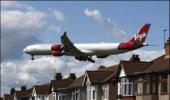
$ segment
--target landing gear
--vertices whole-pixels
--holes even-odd
[[[75,57],[75,59],[78,59],[80,61],[89,61],[93,63],[95,63],[95,59],[94,61],[91,57],[87,56],[82,56],[84,57]]]
[[[31,55],[31,60],[34,60],[34,55]]]
[[[94,61],[91,57],[87,57],[87,60],[93,63],[95,63],[95,59]]]

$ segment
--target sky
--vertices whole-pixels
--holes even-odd
[[[169,1],[101,1],[2,1],[1,4],[1,86],[1,96],[5,93],[9,93],[11,87],[15,87],[18,88],[22,85],[27,85],[25,86],[30,87],[36,84],[41,84],[49,82],[52,79],[55,72],[61,72],[65,78],[70,72],[74,73],[78,76],[82,75],[86,70],[95,70],[98,66],[103,65],[107,67],[116,64],[121,60],[128,60],[133,53],[138,54],[143,61],[149,61],[164,54],[163,45],[163,30],[168,29],[166,32],[166,40],[168,37],[169,31]],[[74,59],[74,57],[54,57],[50,56],[34,57],[36,58],[35,62],[30,60],[30,56],[25,54],[22,52],[23,48],[30,44],[53,43],[60,43],[60,36],[66,31],[70,39],[75,43],[80,43],[115,42],[122,42],[126,41],[132,37],[144,23],[151,23],[151,27],[148,34],[146,42],[150,44],[160,45],[156,46],[145,47],[125,54],[117,55],[110,56],[104,59],[100,59],[94,58],[96,61],[96,63],[85,62],[81,62]]]

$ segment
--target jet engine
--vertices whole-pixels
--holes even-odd
[[[51,51],[53,56],[62,56],[63,55],[62,50],[62,46],[58,44],[55,44],[51,46]]]

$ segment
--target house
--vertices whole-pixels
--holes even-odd
[[[0,100],[3,100],[3,97],[0,97]]]
[[[11,94],[4,94],[4,96],[3,100],[13,100],[14,98],[15,88],[11,88],[10,93]]]
[[[141,83],[140,88],[143,88],[143,91],[140,91],[136,97],[137,100],[166,100],[170,100],[170,37],[165,44],[165,54],[153,60],[149,66],[145,68],[142,72],[138,73],[141,76],[137,79],[138,83],[137,85],[139,88],[139,83],[140,85]],[[138,81],[141,80],[140,82]],[[138,90],[139,92],[139,89]]]
[[[4,100],[13,100],[14,96],[10,94],[4,94]]]
[[[169,50],[170,46],[170,41],[169,39],[165,45],[165,54],[155,59],[150,62],[146,62],[140,61],[140,59],[138,55],[133,55],[129,61],[120,61],[116,77],[117,82],[118,86],[118,99],[121,100],[170,100],[170,59]]]
[[[70,92],[68,91],[63,91],[63,89],[72,83],[76,78],[75,74],[74,73],[70,73],[69,77],[67,78],[62,79],[62,77],[61,73],[56,73],[55,79],[51,81],[50,88],[51,93],[50,98],[50,100],[70,100],[71,96]]]
[[[74,79],[74,83],[73,81],[70,85],[63,89],[65,91],[70,91],[71,97],[69,100],[86,100],[86,87],[82,86],[83,78],[84,80],[84,76],[85,75],[81,76],[75,80]]]
[[[138,55],[132,55],[132,56],[129,61],[120,61],[116,77],[118,77],[117,81],[118,91],[118,99],[120,99],[127,100],[125,99],[131,100],[135,100],[135,91],[134,93],[135,86],[134,88],[135,84],[133,79],[134,77],[132,75],[137,72],[139,72],[147,66],[151,65],[150,64],[150,62],[146,62],[140,61],[140,59]]]
[[[117,71],[117,66],[113,66],[111,67],[105,68],[93,71],[86,71],[84,79],[82,85],[86,87],[86,97],[87,99],[85,100],[115,100],[117,95],[116,86],[113,81],[111,81],[114,77],[114,76]],[[113,70],[108,70],[111,69]]]
[[[33,89],[27,89],[26,86],[21,86],[21,90],[17,91],[15,90],[14,96],[14,100],[32,100],[31,94],[32,90]]]
[[[32,92],[32,96],[33,100],[49,100],[50,91],[49,90],[50,86],[49,82],[48,84],[39,85],[35,85]]]

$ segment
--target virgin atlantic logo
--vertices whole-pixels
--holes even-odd
[[[145,36],[146,38],[146,33],[142,33],[144,34],[137,35],[136,34],[134,38],[136,39],[134,40],[140,39],[140,42]]]

